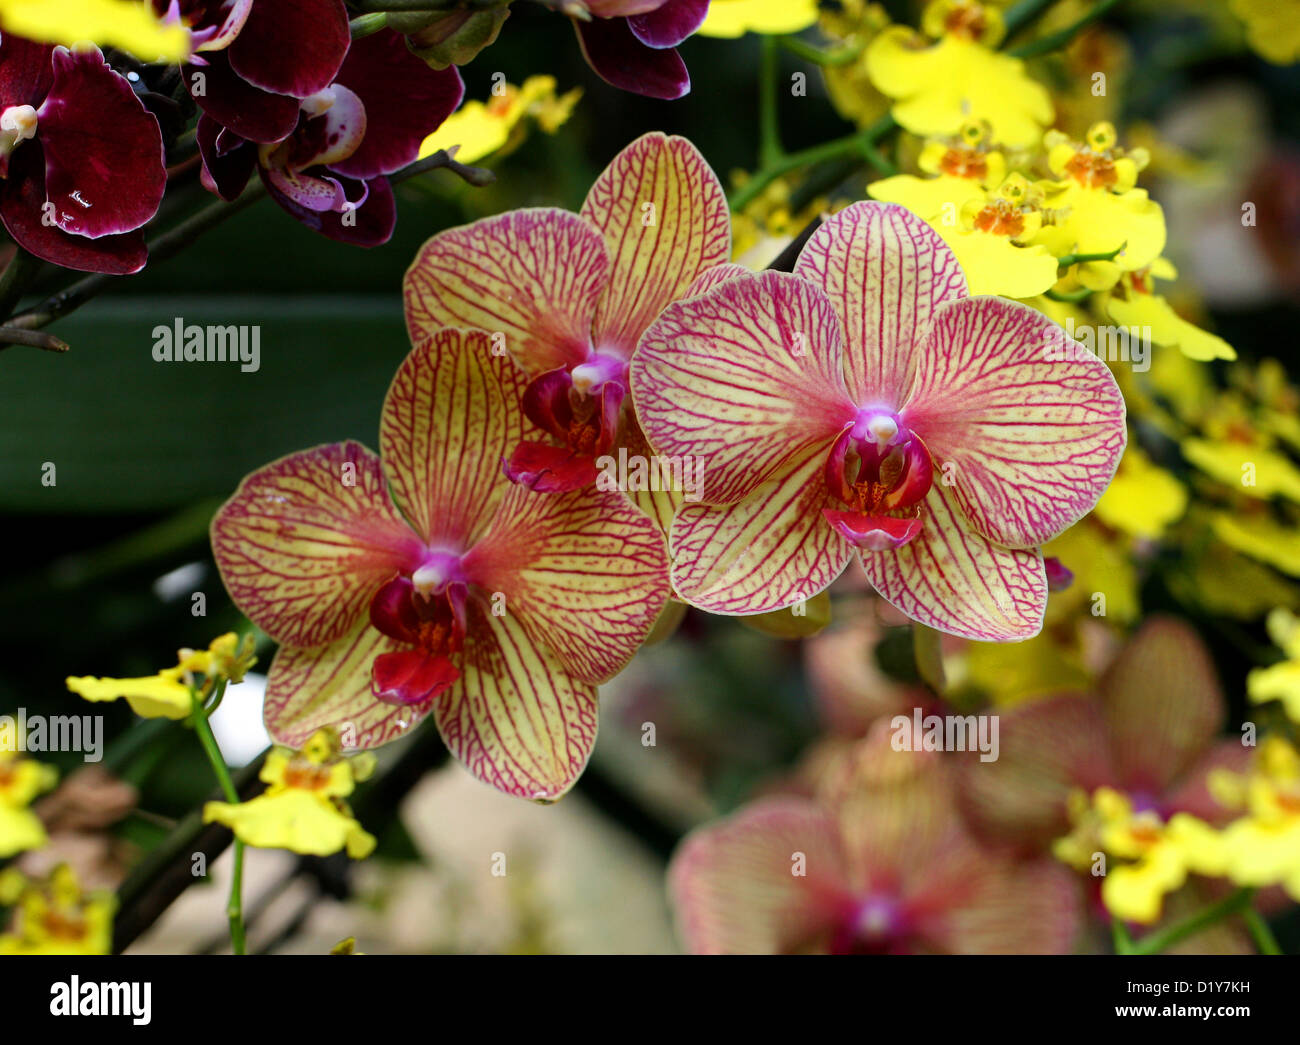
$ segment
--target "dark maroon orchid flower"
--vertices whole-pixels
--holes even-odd
[[[677,99],[690,91],[690,78],[684,63],[675,48],[698,29],[707,15],[710,0],[584,0],[591,19],[574,19],[575,28],[587,63],[604,81],[624,90],[660,99]]]
[[[21,248],[57,265],[84,271],[125,274],[142,269],[148,257],[141,229],[156,213],[166,186],[163,145],[159,123],[137,97],[128,81],[108,66],[99,50],[92,47],[76,51],[34,43],[10,34],[3,34],[0,53],[0,220]]]
[[[349,16],[342,0],[205,0],[152,0],[160,14],[174,9],[191,31],[195,54],[185,69],[186,84],[197,105],[220,124],[246,139],[262,143],[277,142],[293,132],[298,123],[298,102],[327,88],[335,80],[350,46]]]
[[[294,104],[296,116],[292,128],[277,141],[252,140],[206,111],[198,120],[197,138],[203,160],[203,184],[227,201],[239,194],[256,168],[273,199],[298,220],[330,238],[363,246],[381,245],[390,238],[395,222],[395,205],[387,176],[416,159],[422,142],[459,106],[465,88],[455,67],[435,71],[408,50],[402,35],[386,30],[355,41],[332,84]]]

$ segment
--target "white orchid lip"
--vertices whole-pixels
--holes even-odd
[[[573,368],[571,375],[573,389],[585,394],[595,394],[609,381],[624,381],[627,368],[627,361],[596,351],[585,362]]]
[[[416,592],[425,598],[430,598],[444,590],[450,583],[461,579],[461,556],[453,552],[434,552],[427,557],[420,567],[413,571],[411,575],[412,584]]]
[[[0,130],[5,136],[10,148],[21,142],[34,138],[37,132],[38,122],[38,112],[32,105],[24,104],[7,107],[0,115]]]
[[[316,117],[325,113],[335,104],[336,98],[334,86],[332,85],[303,99],[300,103],[300,109],[311,117]]]

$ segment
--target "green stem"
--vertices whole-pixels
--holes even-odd
[[[1084,301],[1094,292],[1086,287],[1076,291],[1066,292],[1057,291],[1049,288],[1043,295],[1051,300],[1064,303],[1072,303],[1076,304]]]
[[[1057,0],[1023,0],[1009,8],[1004,18],[1005,33],[1004,40],[1008,40],[1015,34],[1026,27],[1043,13]]]
[[[1263,916],[1252,907],[1248,907],[1243,913],[1243,919],[1259,953],[1263,955],[1279,955],[1283,953],[1277,941]]]
[[[1015,48],[1010,49],[1007,53],[1014,57],[1023,58],[1035,57],[1058,49],[1068,44],[1078,32],[1116,6],[1121,0],[1100,0],[1094,7],[1072,24],[1062,29]]]
[[[1243,887],[1224,898],[1163,929],[1151,933],[1136,941],[1128,953],[1139,955],[1160,954],[1175,944],[1219,922],[1229,916],[1248,910],[1254,897],[1255,889]]]
[[[351,36],[354,41],[370,36],[386,28],[388,19],[388,12],[376,12],[358,16],[350,21]]]
[[[865,42],[830,51],[824,50],[793,36],[781,36],[775,38],[782,47],[799,57],[824,68],[837,67],[851,64],[860,58],[865,48]]]
[[[1097,261],[1111,261],[1127,247],[1126,242],[1113,250],[1108,252],[1077,254],[1068,254],[1058,259],[1058,267],[1067,268],[1075,264]]]
[[[777,111],[777,81],[779,73],[779,57],[777,40],[772,37],[764,35],[761,39],[762,50],[761,55],[759,93],[760,110],[759,115],[759,167],[764,168],[779,163],[785,155],[780,138]]]
[[[1112,916],[1111,923],[1112,938],[1116,955],[1127,955],[1133,953],[1133,939],[1121,919]]]
[[[239,804],[240,797],[211,728],[207,712],[195,693],[194,700],[195,709],[192,718],[192,723],[227,801],[232,804]],[[234,863],[230,893],[227,908],[233,954],[242,955],[246,954],[246,946],[242,907],[242,879],[244,844],[236,838],[233,851]],[[219,704],[223,696],[227,683],[224,678],[217,683],[213,705]]]
[[[874,165],[872,154],[883,163],[873,149],[867,152],[876,141],[896,128],[897,124],[891,115],[886,114],[870,126],[854,134],[797,152],[784,154],[778,161],[755,172],[748,181],[732,194],[729,204],[733,212],[741,210],[779,177],[794,170],[828,160],[849,156],[865,156]],[[892,164],[880,169],[882,173],[892,173]]]
[[[20,247],[15,246],[15,253],[0,276],[0,317],[8,317],[17,303],[43,267],[43,262]]]

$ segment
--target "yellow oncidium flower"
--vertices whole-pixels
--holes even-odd
[[[1244,22],[1247,41],[1256,52],[1270,62],[1280,65],[1288,65],[1300,60],[1300,0],[1230,0],[1231,10]]]
[[[1116,475],[1094,509],[1094,514],[1106,525],[1141,538],[1157,539],[1185,513],[1188,503],[1188,490],[1174,475],[1154,464],[1135,442],[1129,442]]]
[[[208,649],[198,651],[187,649],[179,650],[177,667],[164,669],[153,676],[125,679],[87,677],[67,677],[67,688],[90,702],[103,702],[125,698],[137,715],[148,718],[162,717],[177,720],[187,717],[194,709],[192,691],[195,687],[194,676],[200,674],[210,680],[222,678],[238,683],[254,662],[251,634],[242,644],[234,633],[227,633],[212,641]]]
[[[467,101],[422,143],[419,156],[423,158],[443,149],[459,146],[455,155],[457,162],[471,164],[491,154],[513,150],[524,138],[523,122],[531,117],[546,134],[553,134],[568,120],[582,93],[579,87],[557,97],[555,77],[540,75],[529,77],[520,87],[502,83],[500,93],[495,93],[486,104],[476,100]]]
[[[1059,132],[1049,131],[1044,138],[1050,168],[1059,180],[1049,186],[1044,203],[1045,221],[1036,240],[1057,256],[1107,254],[1119,250],[1113,260],[1093,260],[1077,265],[1078,281],[1090,290],[1107,290],[1117,282],[1122,272],[1141,270],[1153,264],[1165,246],[1166,228],[1162,209],[1142,189],[1134,188],[1138,173],[1148,161],[1143,149],[1126,153],[1117,147],[1114,127],[1105,121],[1091,126],[1083,142],[1071,141]]]
[[[1007,170],[1004,153],[989,146],[990,129],[985,121],[968,121],[954,137],[929,139],[918,158],[918,166],[931,177],[925,178],[904,174],[884,178],[867,185],[868,194],[875,200],[902,204],[927,221],[934,222],[949,218],[948,224],[955,224],[964,206],[971,200],[983,199],[985,192],[1001,185]]]
[[[101,955],[110,953],[112,921],[117,904],[112,894],[105,891],[83,892],[74,872],[65,865],[60,865],[44,880],[29,880],[15,870],[0,871],[0,905],[15,907],[15,921],[11,932],[0,935],[0,955]]]
[[[342,757],[338,735],[330,728],[317,731],[299,752],[278,747],[269,754],[259,775],[269,786],[261,795],[243,803],[208,802],[204,808],[204,822],[217,822],[229,827],[242,842],[255,847],[284,849],[303,854],[323,856],[345,849],[350,857],[361,860],[373,851],[377,840],[362,828],[343,799],[352,793],[356,782],[365,779],[373,771],[374,757],[366,753],[349,758]]]
[[[971,296],[996,295],[1017,298],[1030,298],[1045,292],[1057,282],[1058,260],[1044,247],[1032,242],[1041,227],[1041,191],[1019,174],[1011,174],[994,192],[966,201],[956,222],[941,220],[930,223],[953,251],[962,267]]]
[[[70,46],[86,42],[115,47],[129,52],[144,61],[179,62],[190,56],[191,40],[189,32],[182,24],[157,17],[149,0],[0,0],[0,31],[9,32],[35,41]]]
[[[1258,887],[1281,884],[1292,898],[1300,901],[1300,750],[1279,736],[1269,736],[1262,741],[1247,772],[1240,775],[1223,769],[1212,772],[1208,781],[1212,793],[1224,806],[1242,808],[1246,815],[1232,822],[1219,833],[1219,847],[1224,865],[1223,873],[1240,885]]]
[[[1282,702],[1288,716],[1300,723],[1300,618],[1284,607],[1272,609],[1267,619],[1267,627],[1271,640],[1285,653],[1285,659],[1267,667],[1252,669],[1247,675],[1247,693],[1253,703],[1263,703],[1278,700]]]
[[[819,16],[817,0],[712,0],[706,19],[697,31],[698,35],[725,38],[737,38],[748,32],[767,34],[797,33],[815,24]]]
[[[1293,577],[1300,577],[1300,530],[1293,526],[1283,525],[1265,515],[1242,516],[1231,512],[1217,512],[1211,518],[1211,528],[1217,538],[1241,553],[1275,568]]]
[[[42,822],[28,807],[39,794],[52,788],[58,779],[54,767],[15,755],[17,737],[8,737],[8,730],[0,728],[0,860],[24,851],[38,849],[45,845],[48,839]]]
[[[929,45],[908,26],[890,26],[868,46],[865,57],[868,74],[878,90],[895,100],[892,110],[895,119],[908,130],[925,137],[955,134],[968,119],[988,120],[996,142],[1013,148],[1033,145],[1054,114],[1048,90],[1027,75],[1023,61],[992,50],[1003,34],[1003,20],[996,8],[970,0],[935,0],[923,11],[922,28],[935,42]]]
[[[1089,798],[1081,792],[1072,793],[1069,805],[1073,831],[1053,845],[1056,857],[1082,871],[1099,867],[1098,854],[1123,862],[1105,867],[1101,894],[1104,905],[1117,919],[1149,925],[1159,919],[1165,895],[1182,887],[1189,873],[1216,875],[1223,874],[1221,853],[1214,828],[1187,813],[1176,813],[1166,822],[1153,810],[1138,810],[1130,797],[1112,788],[1100,787]]]
[[[1112,320],[1124,327],[1147,328],[1153,342],[1162,346],[1177,347],[1185,356],[1200,361],[1219,359],[1233,360],[1238,357],[1232,346],[1221,338],[1205,331],[1180,316],[1163,296],[1154,293],[1152,278],[1171,280],[1177,278],[1176,268],[1164,258],[1157,258],[1151,265],[1140,270],[1123,274],[1102,301],[1102,306]]]

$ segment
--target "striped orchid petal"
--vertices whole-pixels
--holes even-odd
[[[686,504],[679,511],[670,530],[673,588],[684,601],[710,612],[734,615],[751,615],[789,607],[824,590],[845,569],[853,549],[822,517],[830,497],[822,480],[823,460],[813,453],[737,504],[725,506]]]
[[[463,566],[469,580],[485,591],[503,594],[503,608],[536,644],[553,650],[566,671],[589,685],[605,681],[623,668],[645,641],[669,595],[667,554],[661,531],[620,493],[585,490],[554,496],[539,496],[520,486],[512,486],[491,526],[467,556]]]
[[[1125,404],[1109,368],[1095,355],[1075,353],[1065,330],[1029,306],[997,298],[968,298],[937,309],[928,334],[916,349],[916,378],[902,416],[954,478],[953,494],[967,517],[987,539],[1010,547],[1031,547],[1051,540],[1090,510],[1113,477],[1126,442]]]
[[[819,450],[825,455],[841,431],[852,422],[857,412],[842,379],[842,336],[838,320],[827,297],[808,282],[784,273],[738,276],[720,283],[705,295],[672,304],[646,332],[629,369],[638,416],[649,441],[663,455],[702,458],[703,481],[700,499],[707,504],[734,504],[795,462]]]
[[[591,349],[591,327],[599,298],[610,280],[610,262],[602,235],[579,216],[552,207],[512,211],[439,233],[423,245],[405,276],[404,291],[407,326],[414,345],[424,344],[440,326],[474,327],[498,336],[498,342],[530,376],[585,362]]]
[[[834,816],[810,801],[791,798],[776,798],[763,801],[722,822],[699,829],[685,840],[673,858],[669,871],[669,887],[681,938],[689,951],[698,954],[777,954],[826,949],[841,911],[851,903],[848,866]],[[802,854],[804,875],[792,874]]]
[[[928,511],[920,535],[899,549],[862,553],[861,561],[869,583],[888,601],[912,619],[943,632],[984,641],[1010,641],[1027,639],[1040,632],[1047,599],[1046,576],[1041,553],[1036,549],[1007,549],[990,542],[971,527],[952,494],[940,481],[932,487],[924,505]]]
[[[913,348],[926,332],[931,315],[940,303],[966,297],[967,283],[954,253],[928,224],[907,209],[894,204],[858,202],[830,217],[811,237],[796,262],[795,273],[825,290],[845,326],[845,369],[850,393],[861,406],[877,401],[896,409],[912,381],[919,363]]]
[[[300,749],[317,730],[328,726],[337,730],[346,746],[364,749],[376,747],[402,737],[427,716],[429,707],[401,706],[377,701],[372,690],[372,666],[376,658],[399,651],[400,644],[369,625],[368,619],[361,620],[344,636],[327,645],[307,648],[285,645],[277,651],[269,673],[263,712],[267,730],[277,742]]]
[[[519,406],[527,378],[506,358],[493,354],[490,336],[484,332],[446,328],[435,331],[405,359],[391,385],[380,418],[380,440],[384,473],[390,483],[394,500],[428,544],[468,548],[497,512],[509,486],[501,481],[501,463],[530,429]]]
[[[236,605],[255,623],[278,642],[297,647],[317,647],[342,638],[365,613],[372,594],[389,576],[418,562],[422,544],[398,514],[389,500],[379,457],[356,442],[326,445],[284,457],[249,475],[215,516],[210,530],[214,556],[227,589]]]
[[[683,296],[701,273],[728,260],[731,246],[730,216],[721,183],[695,146],[684,138],[652,133],[642,136],[619,153],[592,186],[580,214],[603,235],[610,259],[610,283],[595,312],[594,345],[626,359],[631,356],[641,335],[665,306]]]
[[[572,678],[556,655],[531,639],[517,615],[495,616],[480,606],[471,606],[462,679],[434,704],[435,721],[448,748],[477,778],[508,794],[537,801],[551,802],[565,795],[581,773],[594,746],[597,729],[597,695],[594,687]]]

